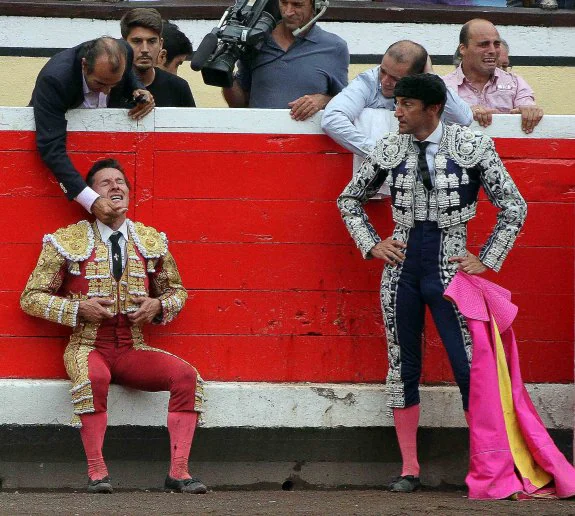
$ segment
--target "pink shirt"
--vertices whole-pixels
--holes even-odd
[[[534,93],[525,80],[520,77],[496,68],[494,73],[484,87],[482,91],[478,91],[466,78],[460,65],[456,70],[443,77],[445,84],[450,87],[467,103],[472,106],[479,105],[495,109],[502,113],[507,113],[514,107],[535,105]]]

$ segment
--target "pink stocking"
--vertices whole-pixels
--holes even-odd
[[[80,433],[88,463],[88,475],[91,480],[98,480],[103,478],[108,475],[108,471],[102,455],[102,450],[107,424],[107,412],[95,412],[97,413],[85,414],[80,415],[82,426]]]
[[[188,469],[188,461],[198,416],[197,412],[168,412],[167,423],[170,439],[171,459],[169,476],[179,480],[191,478]]]
[[[403,466],[401,476],[412,475],[418,478],[420,469],[417,457],[417,432],[420,412],[419,405],[415,405],[410,407],[402,409],[393,409],[394,421],[402,458]]]

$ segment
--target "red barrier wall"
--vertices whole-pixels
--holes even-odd
[[[69,135],[69,149],[77,166],[84,171],[94,160],[111,155],[123,163],[134,186],[130,217],[164,230],[190,295],[188,306],[174,324],[149,330],[149,344],[173,351],[196,365],[206,380],[285,382],[383,382],[387,363],[378,293],[382,262],[363,260],[345,229],[334,201],[350,178],[351,156],[320,134],[261,134],[76,132]],[[497,138],[496,146],[529,205],[528,221],[501,273],[490,277],[511,290],[520,309],[516,327],[525,381],[562,383],[573,381],[573,304],[575,140],[511,138]],[[19,308],[19,295],[40,251],[42,235],[86,216],[77,203],[68,203],[37,155],[32,131],[0,131],[0,267],[3,279],[0,289],[0,377],[35,378],[66,378],[61,357],[68,329],[26,316]],[[431,384],[452,381],[446,356],[430,320],[425,335],[424,382]],[[496,211],[486,200],[480,201],[479,217],[470,223],[471,249],[477,250],[494,224]],[[382,236],[390,231],[391,221],[386,200],[370,204],[369,211]]]

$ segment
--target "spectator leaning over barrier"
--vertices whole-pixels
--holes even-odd
[[[37,78],[30,103],[33,107],[36,130],[36,143],[42,159],[51,170],[69,200],[75,200],[104,223],[110,223],[121,215],[117,206],[109,200],[98,196],[86,183],[71,161],[66,150],[67,127],[66,112],[74,108],[98,108],[126,106],[131,102],[133,107],[128,111],[129,116],[137,120],[151,112],[155,104],[152,96],[132,72],[133,51],[125,42],[108,37],[102,37],[63,51],[52,57],[41,70]]]
[[[189,39],[183,32],[179,30],[178,26],[166,20],[163,20],[162,36],[163,38],[163,46],[159,53],[156,67],[173,74],[177,76],[179,66],[184,62],[193,51],[192,45]]]
[[[461,395],[464,411],[468,410],[472,342],[465,320],[456,308],[442,295],[458,270],[471,274],[481,274],[489,268],[498,272],[524,222],[527,206],[496,152],[491,138],[459,125],[445,125],[439,120],[447,95],[444,82],[434,74],[420,74],[405,77],[398,81],[394,90],[399,131],[390,133],[378,141],[373,151],[364,161],[357,175],[338,198],[338,205],[347,228],[364,257],[380,259],[385,263],[381,285],[381,301],[387,338],[389,367],[387,377],[388,405],[392,410],[403,463],[401,475],[388,484],[391,491],[412,492],[420,487],[416,437],[419,419],[419,384],[422,368],[421,340],[427,304],[448,354]],[[478,256],[467,251],[467,222],[475,216],[480,186],[490,200],[500,210],[497,223]],[[396,224],[392,234],[383,240],[377,233],[364,210],[364,204],[385,180],[391,187],[393,218]]]
[[[385,53],[379,66],[360,74],[340,93],[327,105],[322,119],[322,129],[337,142],[355,154],[365,158],[372,150],[379,135],[368,134],[355,127],[354,123],[366,108],[380,108],[390,110],[395,110],[394,88],[398,80],[410,74],[432,72],[431,61],[424,47],[412,41],[402,40],[391,45]],[[441,118],[447,123],[456,123],[468,126],[473,121],[470,107],[456,95],[452,90],[448,88],[446,105]]]
[[[521,114],[522,131],[530,134],[543,116],[543,110],[535,104],[533,91],[523,79],[497,68],[497,63],[500,55],[501,39],[496,28],[491,22],[481,19],[474,19],[464,24],[461,30],[459,48],[462,58],[460,66],[454,71],[443,77],[446,84],[451,87],[471,106],[474,118],[481,126],[486,127],[492,123],[492,114],[497,113]]]
[[[195,107],[195,102],[188,82],[182,78],[156,67],[159,54],[162,48],[162,19],[160,14],[156,9],[148,8],[136,8],[129,11],[122,17],[120,24],[122,36],[132,48],[134,53],[133,67],[136,74],[149,91],[153,94],[157,107]]]
[[[201,380],[196,370],[185,361],[173,355],[145,344],[142,328],[146,323],[166,324],[175,318],[183,307],[187,297],[175,262],[169,251],[166,236],[155,229],[127,219],[125,213],[129,204],[130,186],[120,164],[111,158],[95,162],[85,180],[99,195],[121,209],[123,215],[109,225],[83,220],[45,236],[41,255],[21,297],[21,306],[28,314],[71,327],[73,331],[64,355],[65,366],[72,383],[73,425],[79,427],[88,463],[88,493],[111,493],[112,486],[102,454],[102,449],[107,423],[107,399],[110,382],[146,391],[170,391],[167,422],[170,437],[171,465],[164,486],[166,490],[190,493],[206,493],[206,485],[188,474],[188,457],[203,398]]]
[[[223,95],[229,106],[234,108],[243,107],[258,108],[291,109],[290,114],[293,119],[300,121],[305,120],[325,107],[329,100],[347,85],[348,77],[349,54],[346,42],[338,36],[325,31],[315,24],[301,34],[294,36],[293,32],[307,24],[313,18],[315,0],[278,0],[282,19],[275,29],[267,36],[262,46],[252,58],[238,61],[238,70],[232,87],[223,89]]]

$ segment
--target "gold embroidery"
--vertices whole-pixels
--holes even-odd
[[[124,273],[118,284],[111,275],[108,248],[101,240],[99,232],[83,220],[77,224],[59,230],[45,237],[42,253],[21,297],[22,308],[29,314],[74,327],[73,333],[64,354],[65,367],[73,385],[71,391],[74,414],[72,422],[73,426],[81,426],[80,415],[94,411],[92,390],[88,373],[88,355],[94,350],[99,324],[77,321],[77,313],[80,300],[101,297],[112,299],[115,303],[108,308],[113,315],[136,311],[139,306],[132,302],[135,296],[148,295],[159,298],[162,304],[162,324],[172,320],[179,312],[185,303],[187,296],[174,261],[167,249],[167,241],[164,234],[138,223],[127,222],[131,236],[126,245],[127,258]],[[87,281],[78,292],[69,292],[64,296],[55,295],[61,287],[66,273],[80,275],[80,265],[84,265],[84,278],[77,281]],[[146,346],[140,326],[132,326],[133,348],[167,352]],[[196,407],[200,412],[203,399],[202,381],[198,374],[196,397]],[[150,290],[146,286],[148,278],[150,283]]]
[[[22,294],[20,300],[22,309],[30,315],[43,318],[50,321],[70,326],[75,326],[78,306],[78,302],[53,295],[61,286],[63,279],[63,270],[66,260],[57,250],[52,243],[46,242],[40,255],[37,266],[32,273]]]
[[[92,251],[94,243],[94,233],[89,222],[84,220],[74,224],[70,225],[65,228],[60,228],[54,234],[44,236],[44,242],[50,241],[64,257],[71,261],[76,262],[86,260],[90,255]]]
[[[152,277],[152,281],[150,288],[152,295],[160,300],[162,305],[162,324],[166,324],[175,318],[184,306],[187,298],[187,292],[181,283],[180,275],[171,253],[167,252],[161,264],[161,270]]]
[[[140,222],[133,223],[129,220],[128,227],[136,245],[145,258],[159,258],[166,254],[168,249],[167,244],[167,239],[164,233],[158,231],[154,228],[146,226]]]

